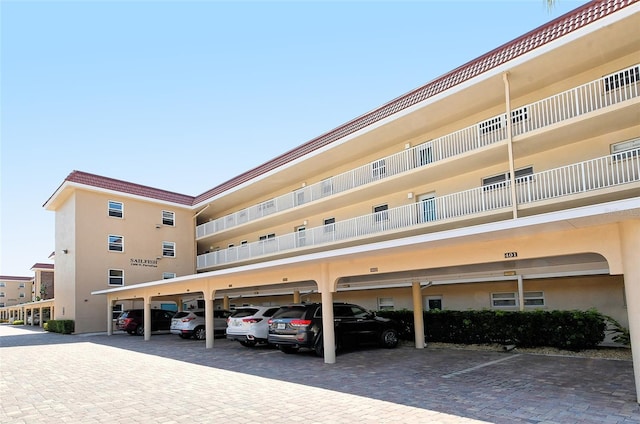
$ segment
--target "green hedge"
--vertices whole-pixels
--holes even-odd
[[[581,350],[595,347],[604,340],[607,327],[606,317],[594,310],[582,311],[496,311],[490,310],[470,311],[444,311],[436,310],[424,312],[425,334],[427,342],[437,342],[471,344],[486,344],[490,343],[511,344],[522,347],[537,347],[544,346],[570,350]],[[379,311],[378,315],[396,320],[400,325],[400,338],[406,340],[414,340],[413,312],[408,310],[400,311]]]
[[[47,323],[46,330],[50,332],[55,332],[65,334],[69,334],[73,333],[74,329],[74,320],[48,320]]]

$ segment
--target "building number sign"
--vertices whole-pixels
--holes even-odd
[[[504,252],[504,257],[507,258],[514,258],[518,256],[517,252],[506,252],[505,254]]]

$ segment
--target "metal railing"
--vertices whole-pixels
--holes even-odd
[[[217,219],[198,225],[196,229],[196,238],[204,237],[275,213],[283,211],[417,168],[499,142],[507,138],[506,126],[506,114],[502,114],[460,130],[421,144],[330,178]],[[514,109],[511,114],[513,135],[516,136],[635,98],[640,96],[639,87],[639,75],[640,65],[635,65],[626,69],[542,100]]]
[[[434,223],[462,217],[472,217],[501,210],[508,210],[511,206],[510,181],[501,182],[472,189],[334,223],[288,234],[266,240],[199,255],[197,259],[197,269],[204,269],[210,267],[308,247],[358,238],[395,230],[406,229],[428,223]],[[640,149],[636,149],[529,175],[516,179],[516,195],[518,204],[526,204],[640,181]]]

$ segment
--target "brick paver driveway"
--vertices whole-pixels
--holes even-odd
[[[25,327],[0,325],[0,423],[206,423],[214,422],[237,423],[481,423],[551,423],[640,424],[640,406],[636,402],[631,361],[542,356],[516,353],[466,351],[428,348],[419,350],[406,345],[393,350],[368,349],[339,353],[336,364],[329,365],[309,352],[287,355],[268,347],[246,348],[235,342],[216,338],[213,349],[206,350],[202,341],[184,340],[172,335],[153,335],[148,343],[139,337],[124,335],[59,335]]]

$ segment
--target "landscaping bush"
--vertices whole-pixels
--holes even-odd
[[[24,325],[24,320],[15,320],[11,323],[14,325]]]
[[[425,331],[427,341],[466,344],[512,344],[522,347],[553,347],[569,350],[581,350],[595,347],[604,340],[607,323],[605,316],[594,310],[582,311],[496,311],[490,310],[448,311],[435,310],[424,312]],[[399,311],[380,311],[377,315],[394,319],[400,323],[399,337],[404,340],[414,340],[413,312],[408,310]]]
[[[48,320],[47,323],[46,330],[51,332],[55,332],[65,334],[69,334],[73,333],[74,329],[74,320]]]

